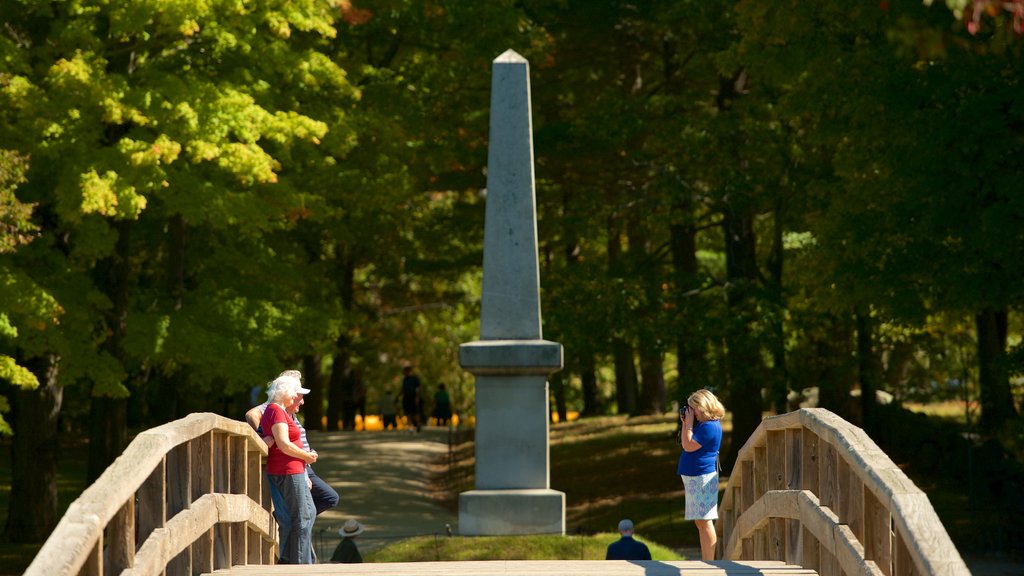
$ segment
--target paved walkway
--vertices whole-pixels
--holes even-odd
[[[328,560],[340,539],[338,531],[347,519],[354,518],[366,526],[366,530],[357,540],[360,551],[365,553],[397,540],[417,535],[446,534],[446,524],[457,534],[457,515],[439,506],[431,499],[428,480],[431,474],[444,471],[436,465],[446,462],[448,429],[425,427],[420,434],[412,434],[406,431],[360,432],[308,432],[311,446],[321,455],[314,466],[318,474],[334,487],[340,495],[339,505],[317,517],[313,532],[315,551],[322,562]]]

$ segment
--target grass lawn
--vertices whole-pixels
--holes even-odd
[[[694,523],[683,521],[684,500],[681,482],[676,473],[679,450],[674,438],[675,424],[670,416],[652,416],[629,418],[622,416],[609,416],[551,425],[551,488],[566,492],[566,531],[568,535],[591,535],[615,532],[619,519],[628,518],[633,520],[638,538],[676,550],[700,548]],[[458,507],[458,492],[473,489],[473,444],[467,442],[459,447],[452,473],[443,479],[444,505],[455,512]]]
[[[620,536],[616,533],[603,533],[592,535],[579,535],[559,536],[553,535],[489,537],[434,537],[426,536],[407,539],[380,549],[366,556],[365,562],[417,562],[440,561],[505,560],[603,560],[608,545]],[[636,538],[649,546],[653,560],[679,560],[684,559],[675,551],[642,538]]]

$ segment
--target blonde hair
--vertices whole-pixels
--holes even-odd
[[[695,408],[699,408],[707,420],[719,420],[725,415],[725,409],[723,405],[715,395],[710,391],[706,389],[701,389],[690,395],[687,400],[687,404]]]

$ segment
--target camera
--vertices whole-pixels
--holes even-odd
[[[689,409],[689,405],[685,405],[679,408],[679,414],[681,417],[684,416]]]

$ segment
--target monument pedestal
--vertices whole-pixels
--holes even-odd
[[[461,493],[459,497],[459,534],[464,535],[484,535],[565,534],[565,493],[549,489],[510,489],[508,490],[474,490]]]

